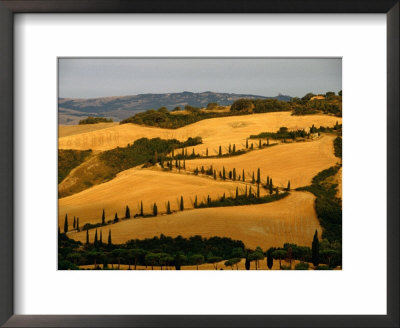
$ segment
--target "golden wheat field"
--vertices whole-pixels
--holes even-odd
[[[79,216],[81,226],[86,223],[99,223],[103,207],[106,211],[106,220],[112,220],[117,211],[119,218],[125,216],[125,208],[128,204],[132,214],[139,213],[140,202],[143,202],[145,215],[152,213],[153,205],[156,201],[159,213],[165,213],[168,200],[173,211],[178,209],[181,195],[183,196],[185,208],[192,208],[196,195],[198,196],[198,203],[205,200],[209,194],[212,199],[221,197],[225,192],[226,196],[235,195],[236,187],[240,187],[240,192],[244,193],[245,185],[240,182],[223,182],[215,181],[210,177],[202,177],[184,173],[164,172],[158,169],[147,169],[134,168],[118,173],[117,177],[108,182],[93,187],[71,196],[59,199],[59,221],[61,225],[67,212],[72,225],[73,216]],[[261,196],[265,193],[262,189]]]
[[[226,237],[243,241],[247,247],[254,248],[259,246],[265,249],[272,247],[280,247],[286,242],[294,243],[300,245],[310,246],[315,230],[321,231],[314,207],[314,196],[306,192],[293,192],[288,196],[281,200],[266,204],[213,208],[196,209],[150,218],[141,218],[124,220],[120,222],[103,228],[103,239],[111,228],[112,243],[123,243],[132,239],[152,238],[161,234],[174,237],[178,236],[189,237],[195,235],[200,235],[204,237],[211,237],[215,236]],[[86,242],[86,231],[68,233],[69,237],[82,242]],[[90,243],[94,237],[94,230],[90,230],[89,235]],[[97,211],[98,222],[102,213]]]
[[[282,187],[286,187],[289,180],[292,188],[309,185],[313,177],[322,170],[336,164],[339,160],[334,156],[333,145],[334,135],[327,134],[316,140],[311,141],[282,144],[258,150],[257,149],[243,155],[223,158],[197,159],[186,161],[186,168],[193,171],[196,167],[200,169],[203,165],[206,169],[211,166],[219,172],[224,168],[228,171],[235,169],[237,175],[245,173],[245,179],[248,181],[252,179],[253,172],[257,177],[257,169],[260,168],[262,181],[265,182],[268,176],[273,179],[273,184]]]
[[[63,127],[60,132],[59,143],[59,149],[71,149],[84,150],[88,149],[104,151],[118,147],[123,147],[142,137],[151,138],[159,137],[165,139],[170,139],[174,138],[183,141],[190,137],[201,136],[203,139],[203,144],[196,146],[195,153],[205,154],[207,147],[210,155],[217,154],[219,146],[223,147],[223,153],[227,152],[229,144],[235,144],[237,150],[242,149],[245,145],[245,141],[250,135],[265,132],[276,132],[280,127],[285,126],[290,130],[297,129],[304,129],[308,130],[313,124],[318,127],[321,126],[332,126],[337,122],[342,123],[341,118],[325,115],[292,116],[290,112],[274,112],[272,113],[267,113],[209,119],[197,122],[178,129],[164,129],[153,127],[148,127],[131,124],[115,125],[98,129],[94,127],[87,127],[88,131],[74,133],[74,128],[79,132],[80,126]]]
[[[103,129],[110,128],[110,127],[119,125],[118,121],[112,123],[98,123],[94,124],[70,125],[59,125],[58,128],[58,136],[59,138],[71,136],[89,132],[97,131]]]

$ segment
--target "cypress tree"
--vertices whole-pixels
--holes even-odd
[[[158,209],[156,203],[154,203],[153,208],[153,215],[156,216],[157,216],[158,213]]]
[[[209,206],[211,202],[210,196],[208,194],[207,199],[207,205]]]
[[[172,149],[172,158],[174,158],[174,149]]]
[[[192,152],[192,157],[195,157],[195,152],[193,147]]]
[[[251,144],[251,150],[253,150],[254,149],[253,144],[252,142]]]
[[[236,181],[236,171],[234,167],[233,170],[233,180]]]
[[[222,173],[223,172],[219,171],[219,177],[222,178]]]
[[[231,152],[231,144],[229,144],[228,151],[229,155]]]
[[[232,171],[229,171],[229,179],[233,180],[232,179]]]
[[[167,214],[171,214],[172,213],[170,207],[170,201],[168,201],[167,206]]]
[[[204,166],[202,166],[201,169],[201,173],[204,174],[205,172]]]
[[[270,196],[273,192],[273,187],[271,183],[271,181],[270,179],[269,190]]]
[[[226,174],[225,169],[223,166],[223,170],[222,177],[224,181],[226,178]]]
[[[252,195],[251,185],[249,188],[249,192],[248,197],[251,197]]]
[[[245,173],[243,168],[242,173],[242,180],[244,183],[245,179]]]
[[[235,199],[238,199],[239,194],[238,193],[238,187],[236,187],[236,190]]]
[[[267,176],[267,180],[266,185],[267,189],[269,186],[269,176]]]
[[[213,173],[214,177],[214,181],[215,180],[217,179],[216,170],[214,170],[214,175]]]
[[[185,157],[187,157],[187,148],[185,148]]]
[[[255,181],[255,177],[254,172],[253,170],[252,177],[252,182],[254,185]]]
[[[258,183],[257,186],[257,198],[260,198],[260,187]]]
[[[95,231],[94,246],[95,247],[97,247],[98,243],[98,241],[97,228]]]
[[[246,149],[248,149],[248,139],[246,139]]]
[[[80,231],[79,222],[79,217],[77,217],[76,228],[78,232]]]
[[[262,146],[261,139],[259,139],[259,148],[263,147]]]
[[[76,219],[74,215],[73,227],[75,230],[76,224]]]
[[[178,168],[178,159],[175,159],[175,167]]]
[[[233,148],[232,152],[233,151],[234,154],[236,152],[236,148],[234,143]]]
[[[140,216],[144,216],[143,206],[143,202],[141,200],[140,211]]]
[[[183,169],[186,169],[185,159],[183,162]]]
[[[270,270],[271,268],[272,270],[273,264],[272,249],[269,249],[267,252],[267,266]]]
[[[99,245],[102,246],[103,245],[102,238],[102,230],[100,230],[100,232]]]
[[[315,267],[318,266],[319,262],[319,242],[317,230],[316,230],[313,238],[312,245],[312,262]]]
[[[86,234],[86,244],[89,244],[89,230],[85,230],[87,231]]]
[[[221,199],[221,201],[225,201],[225,191]]]
[[[160,158],[160,164],[163,169],[164,167],[164,158],[162,155]]]
[[[279,193],[279,190],[277,186],[275,190],[276,191],[276,195],[280,194]]]
[[[267,146],[269,146],[269,137],[267,140]]]
[[[105,225],[105,211],[103,208],[102,217],[102,225]]]
[[[172,170],[172,160],[170,160],[169,163],[169,170]]]
[[[260,184],[261,180],[260,172],[260,168],[258,168],[257,173],[257,184]]]
[[[181,196],[180,203],[180,210],[183,211],[184,209],[184,205],[183,196]]]
[[[128,219],[131,217],[130,214],[130,210],[128,206],[126,206],[126,209],[125,218]]]
[[[222,156],[222,149],[220,145],[219,147],[219,151],[218,155],[221,156]]]
[[[289,179],[287,187],[287,191],[290,191],[290,181]]]
[[[183,147],[182,149],[182,157],[184,157],[185,156],[184,149]]]
[[[244,196],[247,197],[247,184],[245,187],[245,192]]]
[[[238,179],[240,182],[241,178],[241,175],[239,174]]]
[[[68,231],[68,218],[66,213],[65,217],[64,228],[64,233],[67,233]]]
[[[208,148],[206,148],[206,155],[208,158]]]
[[[245,268],[246,270],[250,270],[250,261],[246,256],[245,264]]]
[[[118,222],[119,220],[117,213],[116,211],[114,219],[114,223]]]
[[[108,245],[112,245],[111,230],[109,230],[108,239]]]
[[[178,160],[178,169],[180,172],[181,167],[180,160]]]
[[[197,208],[198,204],[197,196],[196,194],[194,204],[194,208]]]

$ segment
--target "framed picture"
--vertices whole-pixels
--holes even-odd
[[[87,3],[63,1],[0,1],[1,33],[1,144],[5,153],[0,160],[3,217],[0,221],[0,323],[6,326],[291,326],[399,326],[398,280],[399,110],[398,81],[399,1],[306,2],[290,0],[282,2],[242,2],[189,4],[182,2],[94,1]]]

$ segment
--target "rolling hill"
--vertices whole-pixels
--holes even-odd
[[[118,121],[129,117],[138,112],[144,111],[148,109],[157,109],[164,106],[170,110],[177,106],[183,107],[188,104],[192,106],[201,107],[206,107],[208,103],[215,102],[221,105],[230,105],[236,100],[241,98],[258,99],[267,99],[271,98],[288,101],[292,98],[284,95],[279,95],[275,97],[268,97],[246,94],[223,93],[209,92],[195,93],[186,91],[178,93],[146,94],[85,99],[75,98],[59,98],[59,120],[61,124],[75,124],[76,120],[75,117],[79,117],[79,120],[88,115],[110,117]]]

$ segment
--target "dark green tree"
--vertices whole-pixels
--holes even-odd
[[[208,148],[206,148],[206,155],[208,158]]]
[[[229,155],[231,152],[231,144],[229,144],[228,151]]]
[[[254,148],[253,143],[251,143],[251,147],[250,147],[252,151]]]
[[[95,247],[99,246],[98,245],[98,237],[97,228],[95,231],[94,246]]]
[[[320,262],[319,259],[319,244],[318,233],[316,229],[313,239],[312,244],[312,262],[315,267],[317,267]]]
[[[248,197],[251,197],[252,196],[252,192],[251,187],[250,185],[249,190]]]
[[[288,181],[287,187],[287,191],[290,191],[290,181]]]
[[[116,223],[120,220],[119,219],[116,211],[114,219],[114,223]]]
[[[144,216],[143,203],[141,200],[140,209],[140,216]]]
[[[86,230],[86,244],[89,244],[89,230]]]
[[[183,196],[181,196],[180,203],[180,210],[183,211],[184,209],[184,203]]]
[[[100,230],[99,245],[100,246],[104,245],[103,244],[102,237],[102,230]]]
[[[156,216],[157,216],[158,213],[158,209],[156,203],[154,203],[153,208],[153,215]]]
[[[108,245],[112,245],[112,244],[111,229],[110,231],[109,229],[108,240]]]
[[[167,204],[167,214],[171,214],[172,213],[170,207],[170,201],[168,201]]]
[[[217,179],[216,170],[214,170],[214,174],[213,175],[215,181]]]
[[[257,198],[260,198],[260,186],[261,185],[257,184]]]
[[[66,213],[65,217],[64,228],[64,233],[67,233],[68,231],[68,218]]]
[[[219,146],[219,151],[218,156],[222,156],[222,148],[223,147]]]
[[[229,171],[228,176],[230,177],[228,178],[232,180],[233,175],[232,177],[232,171]]]
[[[238,187],[236,187],[236,190],[235,199],[238,199],[239,195],[238,192]]]
[[[250,270],[250,261],[248,257],[246,257],[245,262],[245,268],[246,270]]]
[[[245,173],[243,168],[242,173],[242,181],[245,182]]]
[[[194,204],[194,208],[197,208],[198,206],[198,201],[197,196],[196,194]]]
[[[252,182],[254,185],[255,181],[255,175],[253,170],[252,177]]]
[[[131,217],[130,214],[130,210],[128,206],[126,206],[125,218],[128,219]]]
[[[77,217],[76,228],[76,229],[79,233],[80,230],[79,223],[79,217]]]
[[[248,150],[249,145],[248,147],[248,139],[246,139],[246,147]]]
[[[260,184],[261,180],[260,172],[260,168],[258,168],[257,171],[257,184]]]
[[[262,148],[262,143],[260,138],[259,141],[259,148]]]
[[[236,181],[236,171],[234,167],[233,170],[233,180]]]
[[[223,166],[223,170],[222,177],[224,181],[226,178],[226,174],[225,169]]]
[[[76,219],[74,215],[73,226],[74,230],[76,226]]]
[[[236,152],[236,148],[234,143],[233,146],[232,152],[235,153]]]
[[[267,267],[270,269],[272,269],[273,265],[273,258],[272,254],[273,250],[271,247],[267,252]]]
[[[102,217],[102,225],[105,225],[105,211],[103,208]]]

